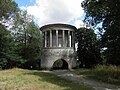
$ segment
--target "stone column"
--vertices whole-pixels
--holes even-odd
[[[56,47],[58,47],[58,30],[56,30]]]
[[[50,47],[52,47],[52,30],[50,30]]]
[[[47,39],[46,41],[47,37],[46,39],[47,33],[45,30],[44,35],[44,41],[45,39],[44,43],[45,41],[45,46],[43,47],[47,47]]]
[[[74,42],[74,38],[73,31],[72,32],[72,37],[71,35],[72,40],[71,45],[73,48],[74,44],[73,46]]]
[[[70,47],[70,31],[68,29],[68,47]]]
[[[69,40],[70,48],[72,45],[71,46],[72,41],[72,37],[71,32],[70,30]]]
[[[65,31],[63,29],[62,33],[63,37],[63,47],[65,47]]]

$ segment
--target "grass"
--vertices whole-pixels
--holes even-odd
[[[96,80],[102,82],[104,82],[116,85],[120,86],[120,66],[116,67],[118,66],[111,66],[113,65],[107,66],[103,65],[99,65],[97,66],[96,67],[96,68],[91,70],[80,72],[76,72],[76,74],[80,75],[87,78]]]
[[[65,79],[64,79],[52,74],[46,72],[42,72],[35,70],[26,70],[14,68],[15,69],[4,70],[0,71],[0,90],[95,90],[91,88],[91,87],[83,85],[82,83],[80,86],[80,84],[72,82],[73,81],[69,81]]]

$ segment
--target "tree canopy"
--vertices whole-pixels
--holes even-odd
[[[39,29],[32,20],[32,19],[29,14],[25,11],[20,10],[14,0],[0,0],[0,69],[12,68],[13,67],[18,67],[30,69],[39,69],[40,67],[40,60],[41,42],[40,31]],[[11,27],[13,28],[9,28],[9,26]]]
[[[119,13],[120,9],[120,1],[118,0],[114,0],[114,3],[113,0],[84,0],[82,4],[82,8],[83,7],[86,14],[85,19],[87,21],[93,25],[97,25],[97,24],[102,22],[103,29],[108,30],[106,29],[113,25],[119,26],[120,23],[118,22],[120,18],[120,11]]]
[[[8,19],[11,19],[9,18],[15,16],[19,9],[18,8],[17,3],[16,5],[15,1],[11,0],[0,0],[0,21],[4,21]]]
[[[78,62],[80,62],[80,67],[84,67],[89,68],[96,66],[98,64],[100,64],[101,60],[100,52],[99,41],[97,39],[96,34],[95,34],[93,29],[81,28],[79,28],[76,32],[76,41],[78,44],[77,55],[78,53],[78,60],[79,58]]]
[[[84,0],[82,4],[82,6],[84,9],[86,14],[85,19],[85,21],[90,23],[91,25],[96,26],[100,23],[102,23],[102,28],[99,30],[103,30],[105,31],[101,37],[102,47],[107,49],[104,50],[104,54],[107,60],[107,63],[112,64],[119,65],[120,63],[120,51],[119,53],[120,49],[120,11],[119,13],[120,9],[120,0],[113,0],[115,1],[111,0]]]

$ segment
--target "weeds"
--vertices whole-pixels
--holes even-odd
[[[120,66],[108,65],[110,66],[102,65],[98,65],[95,67],[96,68],[88,71],[80,72],[77,74],[82,75],[89,78],[97,80],[104,82],[111,83],[111,84],[120,85]]]

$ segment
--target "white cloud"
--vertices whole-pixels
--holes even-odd
[[[30,6],[26,7],[27,10],[29,14],[33,15],[35,19],[39,26],[40,26],[50,23],[66,23],[70,24],[72,23],[68,23],[72,21],[74,22],[71,24],[75,25],[79,26],[77,25],[82,24],[82,21],[81,20],[77,20],[77,18],[81,17],[83,15],[84,11],[82,10],[81,3],[84,0],[36,0],[36,3],[32,6]]]
[[[76,28],[84,27],[84,24],[82,20],[75,20],[74,25],[75,27],[76,25]]]

